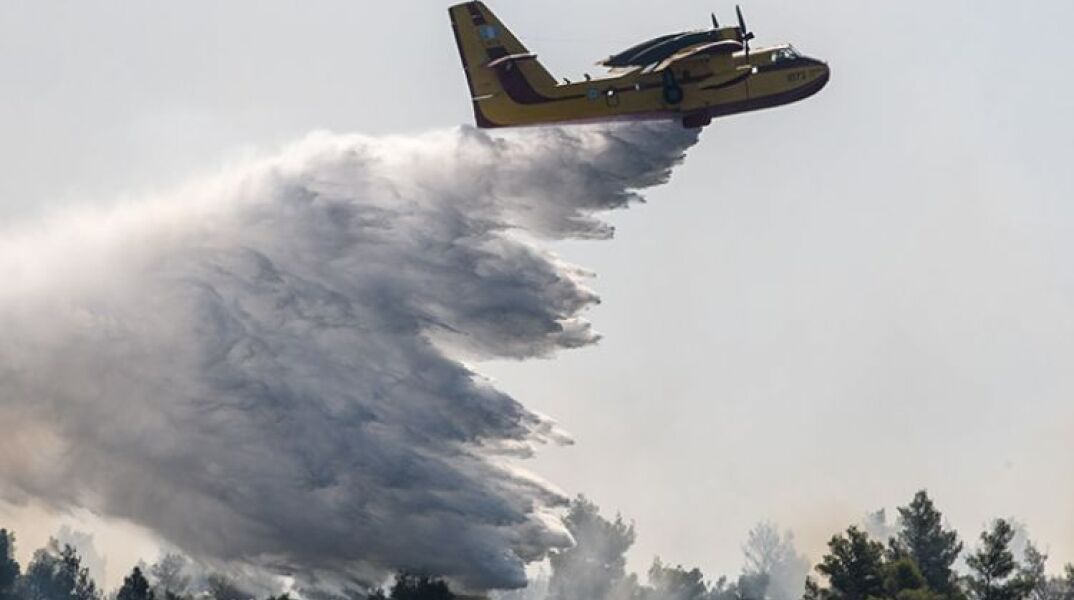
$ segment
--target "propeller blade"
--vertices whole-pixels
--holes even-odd
[[[750,49],[749,44],[750,40],[755,39],[755,34],[748,30],[742,10],[740,5],[736,5],[736,12],[739,24],[740,32],[745,51],[748,55]]]
[[[712,25],[713,23],[713,29],[720,29],[719,25],[718,20],[714,11],[711,15]]]

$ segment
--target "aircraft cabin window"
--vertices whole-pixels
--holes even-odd
[[[772,62],[778,63],[797,59],[800,55],[792,48],[787,48],[783,49],[777,50],[772,54]]]

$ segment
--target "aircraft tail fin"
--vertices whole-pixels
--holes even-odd
[[[531,98],[539,96],[557,85],[555,78],[536,60],[536,55],[532,54],[504,24],[482,2],[474,1],[453,6],[448,9],[474,106],[477,122],[480,127],[496,127],[485,116],[481,107],[482,102],[493,99],[514,104],[524,104]]]

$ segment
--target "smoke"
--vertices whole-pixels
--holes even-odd
[[[507,588],[525,585],[524,565],[572,542],[555,511],[565,502],[560,492],[515,464],[541,444],[568,441],[555,425],[494,388],[461,361],[494,357],[522,359],[594,343],[598,337],[580,314],[598,299],[583,283],[584,274],[526,239],[609,238],[613,231],[593,214],[640,200],[636,190],[663,182],[697,136],[668,125],[530,130],[494,138],[470,127],[412,137],[378,138],[316,134],[274,158],[187,187],[178,193],[98,214],[68,215],[37,228],[22,227],[0,235],[0,425],[0,494],[9,502],[37,501],[58,509],[78,507],[136,523],[198,559],[285,574],[315,586],[361,585],[402,567],[444,576],[470,588]]]
[[[803,597],[805,581],[811,570],[809,558],[797,551],[793,530],[782,531],[773,522],[761,522],[749,531],[743,550],[745,560],[744,577],[762,580],[764,591],[759,595],[772,600],[797,600]],[[746,597],[758,597],[750,594]]]
[[[74,529],[69,525],[65,524],[59,529],[54,537],[60,547],[67,546],[73,547],[79,554],[82,566],[87,569],[90,577],[101,586],[106,584],[106,570],[107,562],[106,557],[97,549],[94,534]]]

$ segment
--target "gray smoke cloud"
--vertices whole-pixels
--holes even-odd
[[[495,138],[470,127],[404,138],[314,135],[275,158],[245,166],[169,195],[95,214],[67,215],[40,226],[14,228],[0,235],[0,424],[0,493],[9,503],[33,500],[60,509],[79,507],[136,523],[198,559],[292,575],[314,585],[351,585],[376,580],[393,569],[413,569],[448,577],[470,588],[507,588],[525,585],[524,565],[572,542],[555,510],[565,501],[559,490],[517,466],[538,444],[568,441],[555,424],[497,390],[461,361],[498,357],[523,359],[590,344],[598,337],[580,314],[598,299],[583,283],[585,274],[527,239],[609,238],[613,231],[593,214],[639,200],[637,190],[663,182],[697,136],[671,125],[528,130]]]

